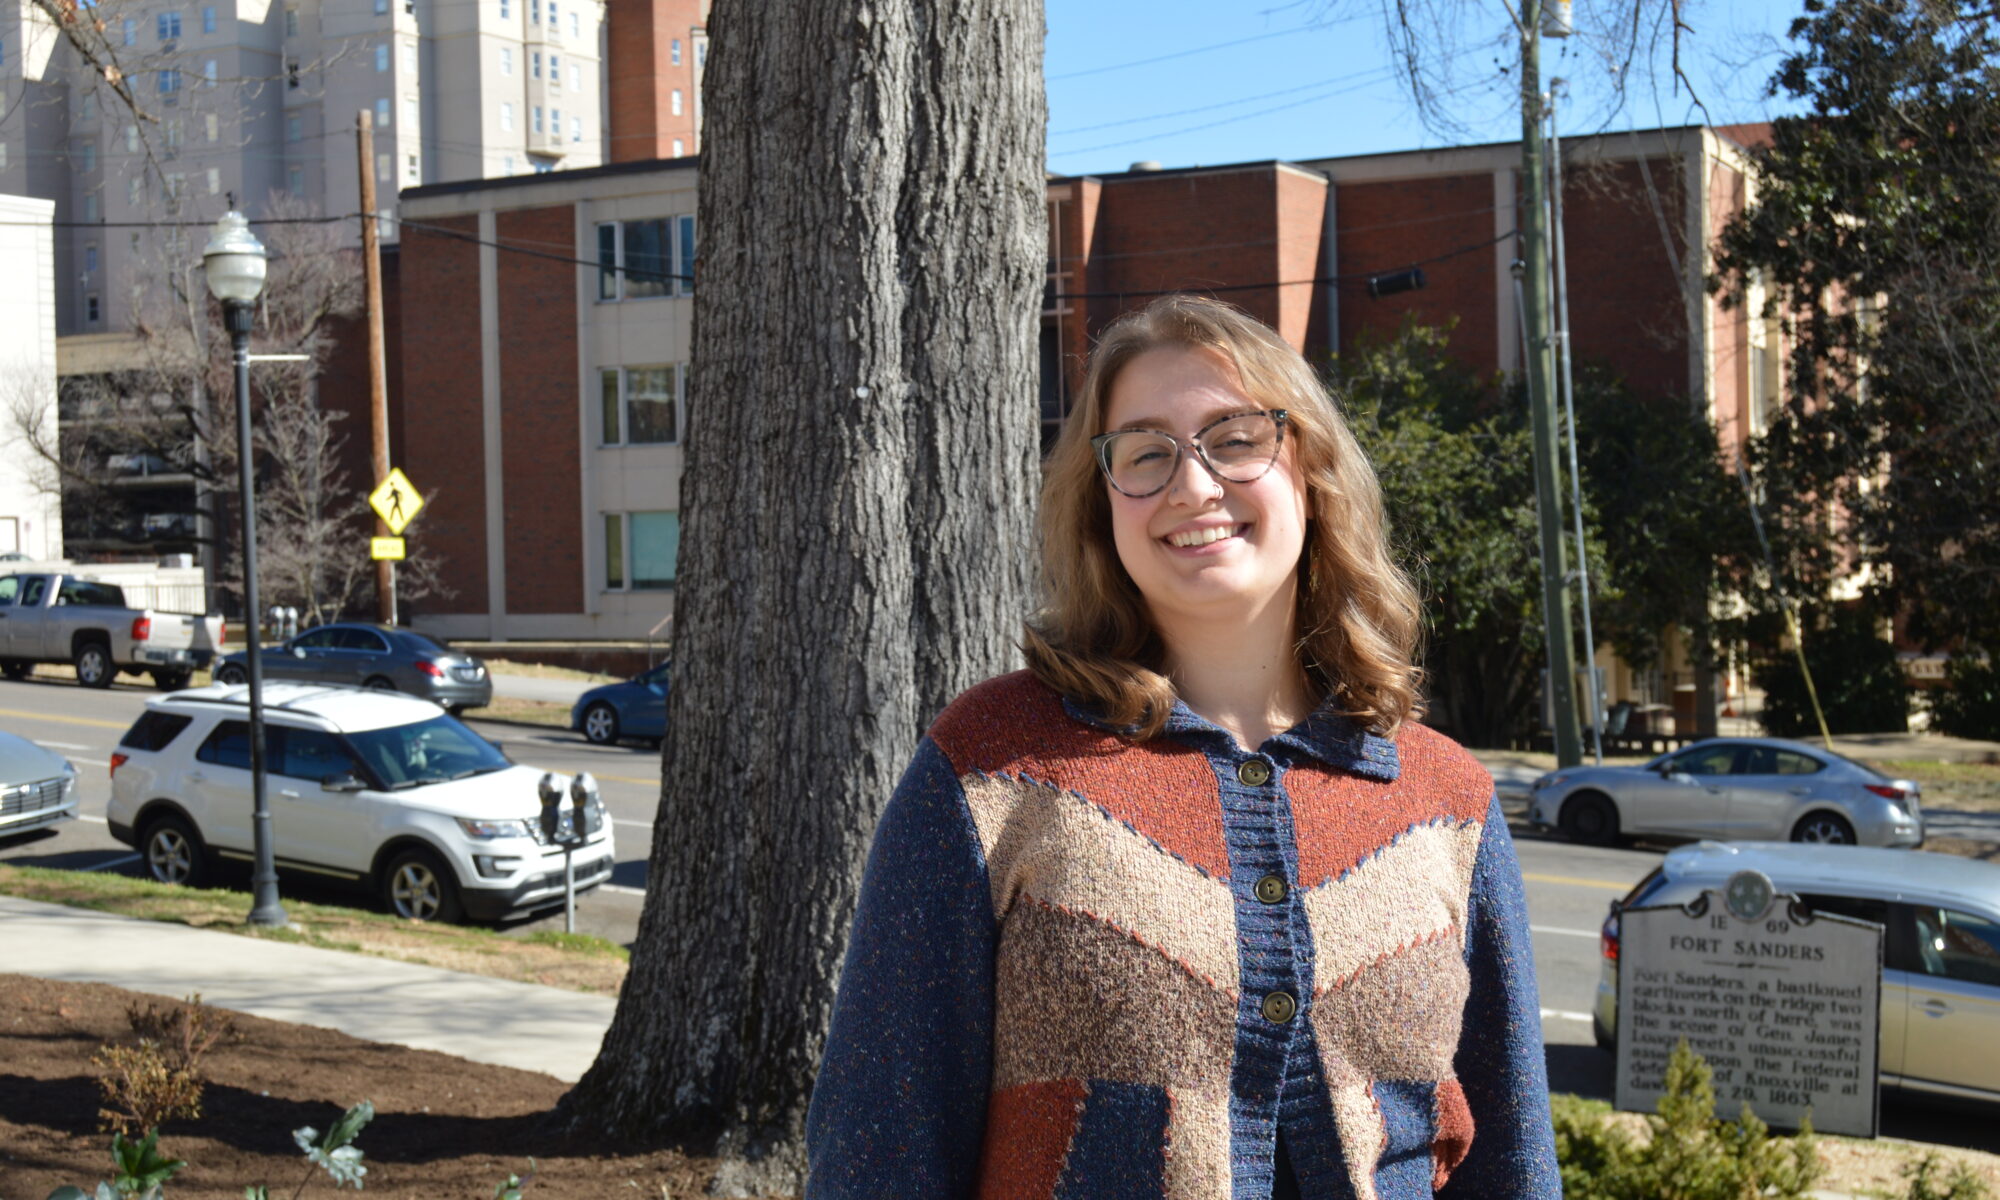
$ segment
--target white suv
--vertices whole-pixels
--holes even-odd
[[[428,701],[381,692],[313,685],[265,684],[266,782],[276,865],[373,888],[396,914],[413,919],[489,921],[562,903],[563,848],[546,840],[540,824],[539,771],[511,763],[499,749]],[[107,814],[112,836],[142,852],[153,879],[194,886],[210,874],[218,859],[253,858],[252,805],[247,686],[214,686],[152,698],[111,759],[113,791]],[[615,862],[612,830],[601,800],[591,795],[585,812],[586,840],[573,854],[579,892],[608,880]],[[575,815],[565,795],[564,821]]]

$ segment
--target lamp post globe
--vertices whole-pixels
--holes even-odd
[[[267,271],[268,260],[264,246],[249,229],[248,221],[241,212],[232,210],[217,221],[203,253],[204,266],[208,287],[216,299],[225,304],[248,304],[254,302],[263,289]]]
[[[232,209],[216,222],[202,256],[208,288],[221,305],[231,343],[237,406],[240,515],[242,551],[251,768],[253,787],[253,906],[247,919],[251,925],[281,926],[289,919],[279,900],[271,819],[266,784],[261,662],[252,425],[249,400],[249,337],[254,321],[255,303],[264,287],[268,264],[265,248],[250,230],[245,215]]]

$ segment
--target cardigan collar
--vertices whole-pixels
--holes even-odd
[[[1272,737],[1257,749],[1262,753],[1280,753],[1289,758],[1310,757],[1325,765],[1384,782],[1395,782],[1401,770],[1396,743],[1364,729],[1352,719],[1322,707],[1294,727]],[[1207,752],[1239,757],[1243,754],[1232,735],[1197,714],[1176,697],[1162,733]],[[1063,701],[1066,712],[1074,719],[1101,730],[1129,738],[1134,730],[1110,723],[1089,706],[1067,697]]]

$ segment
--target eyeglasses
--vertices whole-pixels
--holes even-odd
[[[1230,415],[1203,427],[1187,445],[1167,433],[1151,430],[1122,430],[1098,435],[1090,440],[1104,475],[1115,489],[1130,498],[1145,498],[1160,492],[1178,472],[1183,455],[1191,445],[1197,460],[1218,481],[1250,483],[1266,474],[1278,456],[1289,411],[1278,409]]]

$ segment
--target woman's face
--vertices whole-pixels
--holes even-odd
[[[1103,483],[1109,494],[1112,530],[1119,558],[1157,620],[1180,618],[1247,623],[1278,600],[1289,604],[1305,538],[1306,502],[1291,440],[1286,438],[1276,461],[1262,477],[1246,483],[1218,481],[1188,448],[1166,486],[1151,496],[1132,498]],[[1196,432],[1223,417],[1270,407],[1248,396],[1232,363],[1213,350],[1169,347],[1146,351],[1124,366],[1110,389],[1104,432],[1133,428],[1160,429],[1190,448]]]

